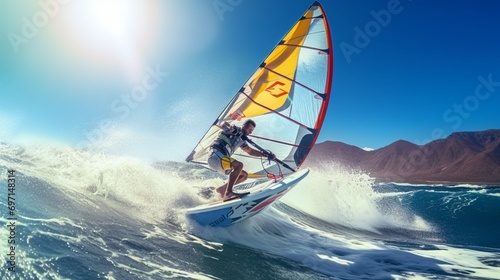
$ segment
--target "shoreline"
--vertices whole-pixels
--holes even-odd
[[[375,182],[378,183],[389,183],[402,184],[429,185],[447,185],[451,186],[464,185],[469,185],[480,186],[493,187],[495,186],[500,187],[500,182],[491,182],[469,181],[455,181],[433,180],[412,180],[406,181],[394,180],[390,180],[378,178],[375,178]]]

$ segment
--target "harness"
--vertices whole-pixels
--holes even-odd
[[[237,141],[241,139],[244,135],[241,129],[237,127],[233,127],[236,129],[233,133],[229,134],[220,133],[218,137],[214,142],[211,147],[211,148],[220,152],[224,155],[228,157],[234,153],[234,149],[237,142]]]

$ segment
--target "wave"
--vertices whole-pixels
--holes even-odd
[[[353,232],[337,231],[333,230],[325,231],[316,221],[312,227],[290,215],[280,207],[272,207],[243,223],[239,223],[227,228],[218,228],[202,227],[196,224],[187,225],[186,230],[213,242],[219,242],[223,244],[236,244],[277,255],[297,262],[315,271],[341,279],[388,279],[393,278],[395,274],[403,274],[405,279],[417,279],[437,277],[468,277],[472,275],[479,277],[494,277],[500,270],[494,266],[486,267],[480,262],[496,262],[497,253],[483,252],[443,245],[423,245],[418,243],[388,242],[381,242],[376,239],[358,235]],[[468,266],[464,259],[473,264]]]
[[[133,158],[114,156],[77,150],[66,147],[53,147],[38,145],[24,147],[2,144],[1,149],[0,165],[14,169],[29,177],[39,178],[51,186],[57,188],[65,193],[76,203],[96,204],[94,200],[99,199],[115,207],[119,207],[127,215],[154,223],[166,220],[180,224],[186,223],[181,210],[211,201],[197,195],[199,186],[215,186],[224,183],[224,178],[190,164],[170,162],[151,165]],[[419,217],[395,203],[381,203],[381,199],[388,194],[377,193],[373,188],[375,180],[366,174],[346,169],[340,166],[326,163],[313,169],[310,175],[280,200],[295,209],[326,222],[356,229],[372,231],[378,233],[380,228],[399,228],[432,231],[432,226]]]
[[[161,221],[166,219],[175,220],[172,209],[183,208],[187,206],[193,206],[204,202],[196,194],[196,190],[190,187],[190,183],[173,171],[162,171],[134,158],[113,156],[72,149],[68,147],[53,147],[37,145],[22,147],[3,144],[0,148],[1,153],[0,164],[3,168],[13,169],[27,177],[26,182],[33,178],[41,180],[50,186],[66,194],[67,198],[77,205],[95,205],[97,201],[120,208],[123,214],[151,222]]]
[[[194,248],[207,249],[204,253],[215,259],[218,255],[209,252],[222,252],[228,244],[235,244],[292,260],[313,270],[342,279],[363,278],[390,278],[395,273],[417,278],[435,275],[465,275],[460,272],[465,266],[469,272],[485,277],[494,277],[499,270],[493,266],[466,265],[462,258],[473,264],[479,261],[494,262],[497,254],[440,245],[428,245],[434,236],[425,234],[436,232],[435,226],[410,210],[404,203],[406,198],[428,190],[378,192],[374,179],[367,175],[330,164],[315,167],[308,177],[273,206],[246,221],[227,228],[202,227],[189,220],[183,213],[184,209],[215,200],[198,196],[199,186],[212,186],[224,183],[224,178],[189,164],[171,162],[152,165],[132,158],[113,156],[76,150],[67,147],[29,146],[24,147],[0,144],[0,168],[16,169],[21,175],[19,181],[27,184],[25,189],[38,195],[23,198],[24,204],[32,203],[33,208],[49,208],[44,217],[29,214],[23,217],[24,227],[37,228],[36,233],[27,236],[31,247],[50,249],[51,244],[58,244],[56,255],[66,255],[69,243],[74,250],[94,250],[96,256],[102,256],[114,268],[119,268],[136,275],[143,275],[139,267],[144,264],[147,271],[159,271],[160,275],[176,275],[180,277],[213,278],[189,268],[179,270],[177,264],[189,262],[171,254],[171,250],[197,255]],[[37,269],[44,268],[43,262],[63,264],[65,258],[49,257],[39,258],[37,251],[21,256]],[[454,201],[461,201],[465,207],[477,201],[459,196],[445,196],[438,201],[446,207]],[[408,229],[418,233],[404,238],[390,238]],[[124,272],[113,270],[106,275],[117,278]],[[49,200],[45,198],[43,188],[52,189]],[[57,271],[51,269],[48,276],[57,279]],[[117,234],[121,239],[117,241],[110,233]],[[482,190],[470,190],[482,195]],[[172,249],[175,243],[180,249]],[[0,229],[4,236],[6,229]],[[53,231],[60,228],[59,233]]]
[[[332,224],[336,224],[356,229],[366,230],[378,233],[380,228],[399,228],[428,231],[433,231],[432,226],[419,217],[397,203],[390,203],[381,201],[387,194],[376,192],[373,187],[375,179],[364,173],[347,169],[337,164],[331,163],[324,163],[315,167],[309,176],[298,186],[280,200],[298,210]]]

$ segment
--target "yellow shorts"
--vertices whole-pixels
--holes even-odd
[[[209,167],[213,169],[222,174],[227,175],[232,171],[231,163],[235,161],[235,159],[228,157],[217,151],[214,151],[210,156],[208,159],[208,163]]]
[[[226,170],[232,169],[231,167],[231,163],[236,160],[233,160],[235,159],[225,156],[221,158],[221,163],[222,169],[228,171]]]

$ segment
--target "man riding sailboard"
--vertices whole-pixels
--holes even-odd
[[[236,198],[248,193],[239,194],[233,192],[233,186],[246,180],[249,174],[243,169],[244,165],[243,163],[231,157],[234,152],[239,148],[241,149],[251,156],[258,157],[266,157],[270,160],[275,159],[275,155],[271,153],[257,150],[250,147],[247,142],[248,138],[247,136],[251,134],[255,128],[257,123],[250,119],[245,122],[241,128],[233,125],[233,126],[226,122],[222,123],[222,130],[217,138],[211,146],[211,154],[208,159],[208,163],[209,167],[224,175],[229,175],[229,181],[215,190],[222,195],[222,200],[225,201]]]
[[[215,189],[222,195],[222,201],[213,202],[186,210],[187,215],[202,225],[219,226],[227,226],[253,216],[278,200],[308,174],[308,169],[299,170],[317,140],[326,115],[332,84],[333,62],[333,46],[331,40],[331,34],[324,10],[318,2],[314,2],[303,14],[260,64],[229,102],[211,125],[185,160],[206,167],[229,176],[227,183]],[[249,191],[249,195],[241,195],[245,191]],[[270,159],[268,164],[264,163],[266,158]]]

